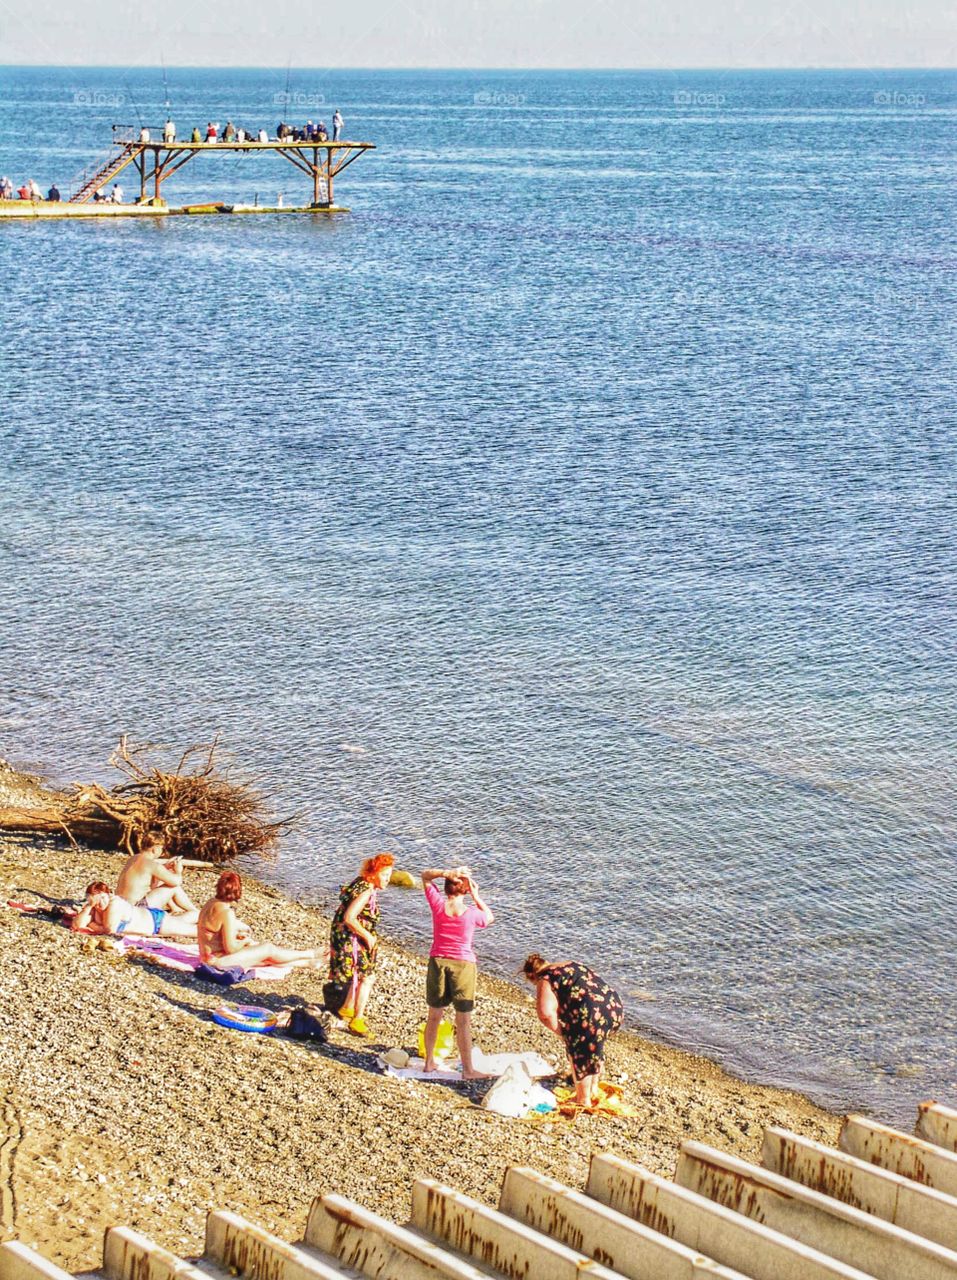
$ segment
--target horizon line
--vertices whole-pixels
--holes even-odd
[[[291,67],[292,73],[383,72],[487,73],[524,74],[563,72],[602,72],[618,74],[653,72],[676,72],[699,71],[756,73],[822,71],[867,73],[881,71],[907,72],[946,71],[957,73],[957,65],[936,63],[905,66],[879,63],[865,65],[821,64],[810,63],[776,66],[689,64],[684,65],[596,66],[485,66],[463,67],[406,64],[381,66]],[[126,63],[72,62],[0,62],[0,67],[63,70],[81,69],[122,70],[127,73],[138,70],[211,70],[234,71],[290,71],[289,63],[237,64],[200,62],[175,64],[143,63],[132,66]]]

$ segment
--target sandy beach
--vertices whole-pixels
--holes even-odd
[[[72,848],[53,841],[7,838],[0,843],[4,907],[0,912],[0,1081],[3,1087],[3,1128],[0,1134],[0,1208],[4,1238],[18,1237],[69,1270],[97,1265],[104,1228],[123,1221],[183,1255],[200,1253],[206,1211],[231,1207],[289,1240],[300,1235],[309,1203],[318,1192],[338,1191],[400,1221],[407,1217],[413,1178],[427,1174],[494,1204],[506,1166],[522,1162],[580,1187],[593,1149],[608,1149],[670,1175],[682,1140],[695,1138],[755,1159],[764,1124],[784,1125],[817,1140],[835,1141],[839,1120],[798,1095],[737,1080],[707,1060],[625,1033],[613,1038],[608,1053],[609,1077],[622,1083],[636,1118],[585,1117],[548,1123],[499,1119],[473,1105],[486,1086],[423,1084],[383,1077],[375,1059],[383,1047],[413,1048],[424,1009],[424,959],[385,942],[370,1014],[371,1040],[362,1042],[338,1027],[324,1046],[224,1030],[209,1017],[225,993],[183,974],[97,949],[59,925],[7,909],[7,899],[78,898],[91,878],[116,879],[118,856]],[[474,1026],[476,1043],[487,1052],[535,1049],[560,1065],[559,1043],[537,1024],[528,994],[502,981],[481,977]],[[246,877],[242,911],[261,938],[299,946],[325,945],[328,920]],[[225,994],[228,999],[279,1008],[320,1001],[323,974],[301,969],[282,982],[253,983]],[[212,890],[213,871],[195,871],[188,887],[200,901]]]

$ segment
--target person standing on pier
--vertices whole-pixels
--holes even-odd
[[[50,188],[47,195],[47,200],[51,202],[61,202],[61,194],[55,183],[53,183]]]
[[[341,132],[344,125],[344,120],[337,107],[332,118],[333,130],[333,141],[339,141]]]
[[[176,137],[176,128],[172,120],[168,118],[165,124],[163,133],[164,141],[167,145],[175,143]]]
[[[114,184],[111,199],[113,204],[123,204],[123,192],[122,187],[118,184]]]

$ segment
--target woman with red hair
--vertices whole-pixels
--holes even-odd
[[[242,882],[238,872],[227,870],[219,876],[214,897],[201,908],[196,928],[201,963],[218,969],[239,968],[247,970],[266,964],[314,965],[319,953],[314,950],[296,950],[279,947],[271,943],[256,943],[251,939],[249,927],[237,918],[233,904],[242,897]]]
[[[360,1037],[370,1033],[364,1016],[373,983],[377,954],[377,928],[379,919],[378,892],[389,884],[395,860],[392,854],[380,853],[364,862],[358,877],[342,888],[338,907],[332,922],[330,938],[330,987],[344,992],[344,1001],[335,1012],[348,1023],[349,1030]]]

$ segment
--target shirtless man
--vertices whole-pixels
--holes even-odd
[[[233,904],[241,899],[242,885],[240,876],[235,871],[225,871],[219,877],[214,898],[205,904],[200,912],[197,928],[200,959],[204,964],[220,969],[234,968],[251,969],[264,964],[285,964],[301,966],[317,966],[320,952],[313,950],[295,950],[279,947],[271,943],[253,943],[248,926],[238,919]]]
[[[96,881],[87,886],[85,905],[71,922],[71,929],[99,935],[181,936],[196,937],[196,916],[183,913],[173,915],[155,907],[132,906],[128,901],[116,894],[111,893],[106,882]]]
[[[183,873],[182,858],[162,861],[163,842],[161,837],[151,834],[144,838],[140,851],[128,860],[121,870],[116,889],[117,895],[132,905],[160,909],[173,913],[195,913],[199,910],[182,887]]]

